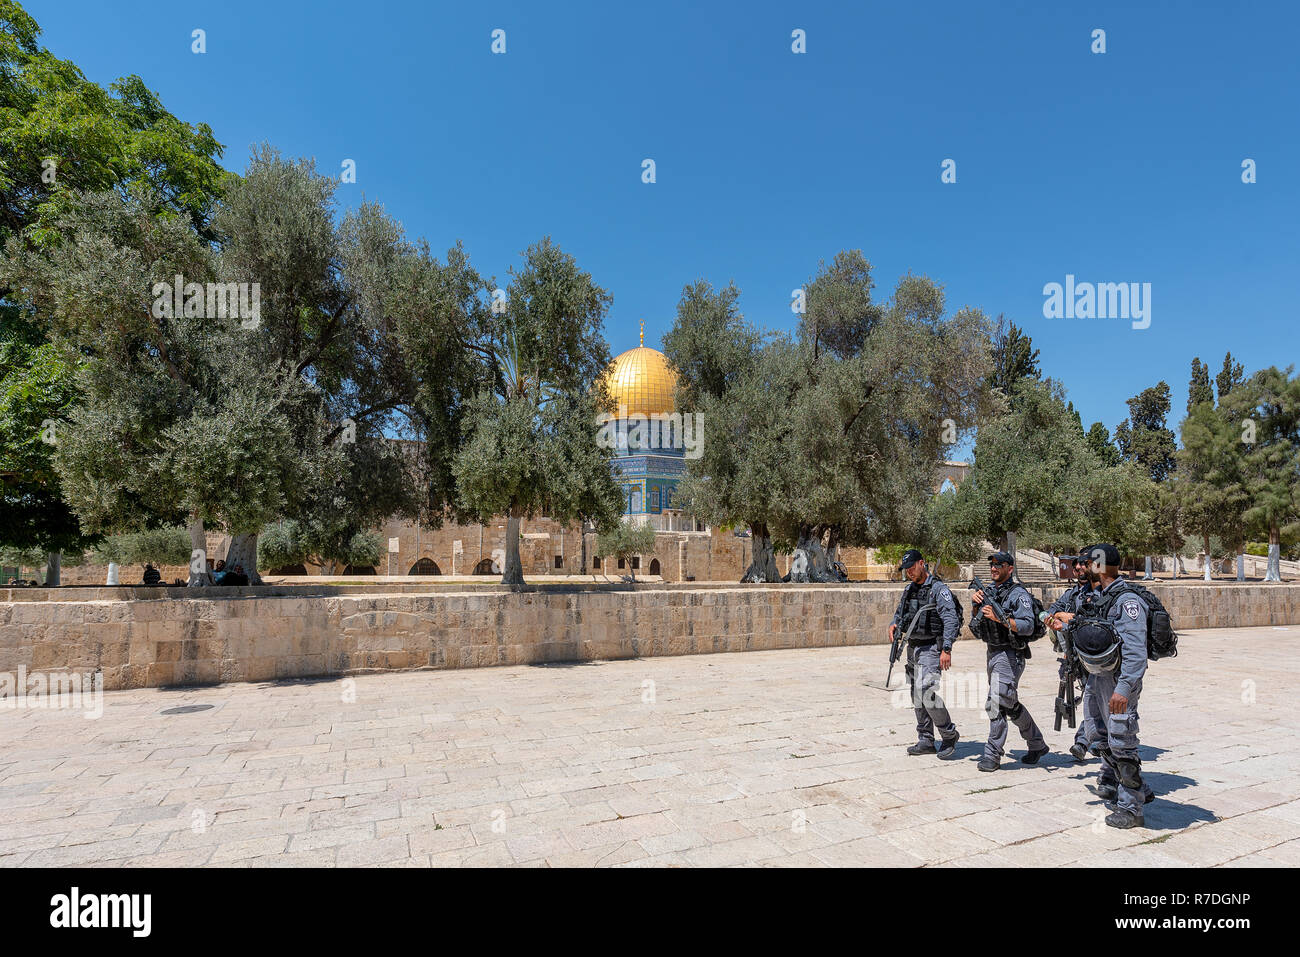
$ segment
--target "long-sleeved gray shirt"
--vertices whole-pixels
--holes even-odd
[[[1121,659],[1115,693],[1130,699],[1140,689],[1147,665],[1147,604],[1135,593],[1130,591],[1119,596],[1109,608],[1108,618],[1116,628],[1121,640]],[[1097,602],[1104,601],[1113,596],[1115,591],[1124,589],[1123,579],[1116,579],[1096,593],[1092,599]]]

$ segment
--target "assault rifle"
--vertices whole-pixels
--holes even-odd
[[[1075,692],[1076,680],[1081,686],[1084,680],[1083,671],[1076,655],[1071,634],[1071,622],[1059,631],[1053,633],[1058,640],[1063,656],[1059,665],[1059,674],[1060,680],[1054,706],[1055,710],[1054,730],[1060,731],[1063,717],[1068,721],[1068,727],[1072,729],[1077,727],[1077,698]],[[1044,622],[1049,616],[1045,611],[1042,616]]]
[[[936,607],[935,603],[931,602],[921,607],[914,616],[905,633],[900,629],[895,629],[895,637],[890,649],[889,666],[884,689],[888,690],[892,674],[892,669],[897,660],[901,657],[903,650],[912,633],[923,616]]]
[[[980,609],[982,605],[988,605],[1004,626],[1011,630],[1014,636],[1015,624],[1013,618],[1008,614],[997,600],[991,587],[987,585],[976,575],[969,586],[972,591],[981,591],[985,598],[980,602],[972,601],[972,614],[969,626],[978,638],[979,634],[975,626],[980,617]]]

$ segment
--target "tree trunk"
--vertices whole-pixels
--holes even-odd
[[[45,583],[47,587],[56,587],[60,585],[61,581],[61,552],[51,552],[47,554],[46,579]]]
[[[235,565],[241,565],[251,585],[262,585],[263,581],[257,571],[257,546],[258,532],[232,535],[225,561],[225,568],[228,573],[233,572]]]
[[[107,569],[106,585],[111,586],[115,586],[119,584],[119,567],[117,563],[110,562]]]
[[[791,559],[789,576],[786,580],[799,583],[841,581],[839,574],[831,569],[830,560],[823,549],[822,542],[822,526],[801,527],[798,542]]]
[[[1270,525],[1266,575],[1264,580],[1268,582],[1280,582],[1280,527],[1276,525]]]
[[[1145,557],[1145,563],[1144,580],[1153,580],[1152,559],[1149,555]]]
[[[781,577],[777,567],[774,552],[766,524],[761,522],[751,524],[752,561],[740,582],[744,583],[780,582]]]
[[[589,569],[588,571],[586,532],[584,524],[580,522],[579,526],[580,542],[581,565],[579,570],[580,574],[589,574]]]
[[[1236,574],[1236,580],[1240,582],[1245,582],[1245,557],[1244,552],[1239,551],[1237,555]]]
[[[519,552],[520,522],[522,515],[522,509],[518,506],[512,504],[507,520],[506,535],[506,553],[501,584],[512,586],[521,586],[525,584],[522,569],[522,565]]]
[[[1172,570],[1174,579],[1179,579],[1179,558],[1176,550],[1172,555]]]
[[[1204,560],[1203,579],[1208,582],[1212,580],[1211,569],[1210,538],[1208,534],[1203,534],[1204,556]]]
[[[206,537],[203,520],[193,516],[189,525],[189,532],[191,544],[191,556],[187,586],[191,587],[212,585],[213,581],[207,566]]]

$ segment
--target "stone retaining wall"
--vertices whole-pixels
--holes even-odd
[[[376,592],[376,586],[209,589],[74,589],[49,600],[0,592],[0,603],[0,673],[102,670],[105,689],[281,679],[413,668],[454,668],[722,652],[884,643],[901,585],[747,586],[643,585],[540,588],[516,593],[493,587]],[[1300,623],[1300,585],[1229,585],[1181,583],[1154,586],[1179,629]],[[1063,589],[1053,586],[1035,591],[1049,600]]]

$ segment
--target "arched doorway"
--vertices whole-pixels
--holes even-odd
[[[491,558],[483,558],[474,566],[473,575],[489,575],[494,574],[493,569],[493,564]]]
[[[440,569],[436,562],[430,558],[426,557],[416,562],[409,570],[408,575],[416,576],[441,575]]]
[[[651,561],[648,571],[650,575],[661,575],[661,566],[659,560],[656,558]]]

